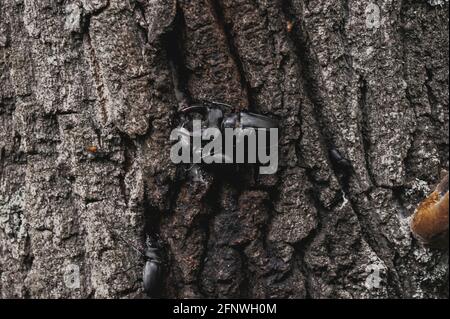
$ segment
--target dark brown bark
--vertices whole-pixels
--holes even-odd
[[[64,0],[0,0],[0,291],[2,297],[142,298],[142,258],[129,244],[142,248],[146,235],[159,236],[166,265],[160,297],[339,298],[439,298],[448,297],[448,251],[423,249],[408,230],[411,214],[449,165],[448,58],[448,2],[413,0],[377,1],[375,9],[364,0],[195,0]],[[280,119],[280,167],[276,175],[259,175],[252,166],[201,167],[199,171],[172,164],[169,155],[171,130],[181,123],[178,108],[191,101],[214,100]],[[72,264],[80,268],[80,288],[69,289],[64,278]],[[336,149],[351,162],[352,170],[347,172],[331,161],[329,150]]]

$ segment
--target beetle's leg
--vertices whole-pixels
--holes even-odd
[[[133,244],[127,240],[117,232],[110,227],[108,225],[107,227],[113,234],[114,235],[122,241],[129,247],[131,248],[139,254],[143,256],[145,256],[141,249],[140,249]]]
[[[240,124],[241,128],[268,128],[266,129],[273,128],[277,128],[278,126],[278,121],[266,116],[252,113],[241,112],[240,115]]]

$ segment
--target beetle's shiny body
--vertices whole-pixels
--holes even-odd
[[[144,254],[145,258],[145,263],[143,271],[143,284],[145,293],[150,297],[153,297],[157,295],[161,284],[162,265],[161,260],[159,253],[159,249],[152,247],[147,243],[147,247]]]

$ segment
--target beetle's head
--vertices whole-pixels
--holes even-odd
[[[147,260],[149,260],[159,262],[160,258],[159,249],[155,248],[147,248],[145,252],[145,256]]]

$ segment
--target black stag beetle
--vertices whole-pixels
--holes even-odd
[[[249,128],[258,129],[267,129],[278,128],[278,121],[267,116],[244,111],[225,113],[225,109],[230,110],[234,109],[230,105],[218,102],[204,101],[204,102],[186,107],[178,111],[182,114],[186,115],[190,113],[198,113],[204,116],[202,123],[202,128],[218,128],[223,134],[226,128],[237,129],[245,129]],[[227,163],[234,161],[224,153],[218,156]],[[193,152],[201,152],[201,149],[197,149]]]
[[[144,291],[148,297],[153,298],[157,298],[160,294],[161,286],[162,282],[163,264],[161,253],[161,245],[159,240],[152,239],[148,234],[146,237],[145,248],[144,250],[140,249],[117,233],[115,230],[114,234],[128,246],[131,248],[144,258],[143,277],[143,285]],[[126,270],[127,271],[138,266],[135,265]]]
[[[335,147],[330,149],[329,153],[332,164],[335,171],[338,175],[343,186],[344,192],[348,191],[350,178],[353,173],[354,173],[354,169],[351,162],[340,153]]]
[[[144,253],[144,257],[145,263],[143,271],[143,282],[144,292],[150,297],[157,296],[161,287],[162,265],[162,261],[160,253],[160,249],[147,237],[146,244],[146,248]]]
[[[258,114],[242,111],[229,114],[225,116],[224,111],[225,108],[232,109],[231,105],[212,101],[206,101],[200,104],[194,104],[181,110],[180,113],[186,114],[191,112],[206,113],[207,119],[205,123],[207,127],[214,127],[223,129],[228,128],[255,128],[255,129],[259,128],[263,129],[278,128],[278,121],[266,116]]]
[[[342,156],[342,155],[336,148],[332,148],[329,152],[331,160],[336,167],[338,169],[343,172],[347,174],[351,173],[352,169],[352,165],[350,161]]]

